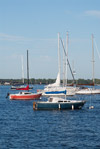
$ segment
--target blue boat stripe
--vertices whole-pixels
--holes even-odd
[[[50,91],[52,92],[48,91],[50,92],[45,92],[45,94],[62,94],[60,93],[66,94],[66,90],[64,91]]]

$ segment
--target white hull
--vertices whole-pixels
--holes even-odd
[[[93,89],[90,88],[86,89],[82,89],[76,92],[76,94],[83,94],[81,95],[87,94],[85,95],[94,94],[100,94],[100,89]]]
[[[66,90],[66,96],[72,96],[75,95],[76,91],[79,90],[76,87],[50,87],[51,88],[47,87],[47,88],[45,88],[44,90],[39,91],[40,93],[42,93],[42,96],[46,96],[47,98],[48,96],[59,96],[59,97],[64,97],[65,96],[65,93],[60,93],[60,94],[58,94],[56,93],[56,94],[53,93],[53,94],[51,92],[56,92],[56,91],[63,91]],[[48,92],[48,93],[47,92]],[[50,93],[49,93],[50,92]]]
[[[79,88],[75,87],[66,87],[67,93],[66,94],[67,96],[71,96],[75,95]]]

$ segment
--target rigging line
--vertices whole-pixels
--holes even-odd
[[[73,78],[73,82],[75,82],[74,76],[69,62],[66,52],[64,47],[63,42],[61,38],[60,36],[60,38],[63,48],[65,55],[67,58],[67,62],[71,73]]]
[[[94,41],[96,48],[99,58],[100,60],[100,55],[97,45],[95,39]]]

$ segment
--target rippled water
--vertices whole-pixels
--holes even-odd
[[[82,149],[82,148],[86,149],[90,148],[91,149],[100,149],[100,95],[85,96],[81,96],[69,97],[72,98],[84,99],[88,101],[87,102],[83,108],[84,109],[78,110],[67,110],[61,111],[57,110],[51,111],[34,111],[33,108],[33,101],[12,101],[6,98],[5,99],[7,92],[13,92],[9,90],[10,86],[0,86],[0,149],[40,149],[38,148],[46,149],[50,149],[54,148],[59,149]],[[90,102],[94,107],[94,109],[89,110]],[[39,88],[41,88],[41,86],[35,86],[35,90]]]

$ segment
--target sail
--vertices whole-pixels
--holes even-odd
[[[60,86],[60,73],[58,72],[57,78],[55,83],[47,85],[47,87],[56,87]]]
[[[57,86],[60,86],[60,73],[58,73],[56,81],[54,84]]]

